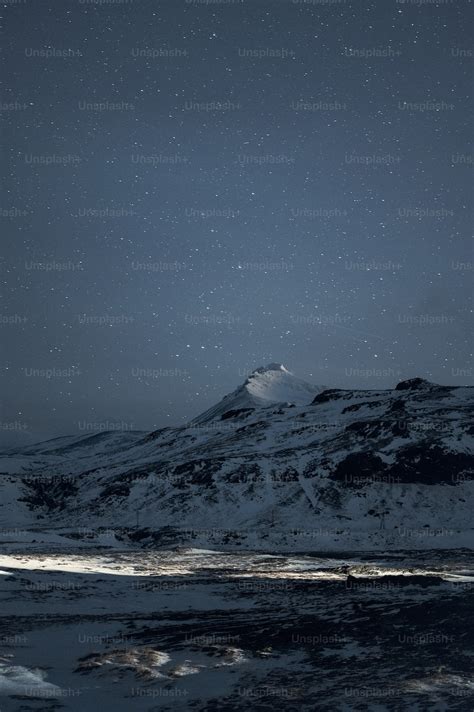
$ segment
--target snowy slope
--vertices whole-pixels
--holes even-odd
[[[241,386],[226,396],[216,405],[194,419],[193,423],[204,423],[220,418],[227,413],[243,409],[251,409],[262,408],[281,403],[282,404],[308,405],[316,394],[324,390],[325,386],[316,386],[296,377],[281,364],[271,363],[269,365],[256,369]]]
[[[48,454],[44,445],[0,459],[0,477],[0,526],[104,527],[116,529],[139,526],[145,529],[148,542],[167,526],[176,541],[242,542],[257,548],[291,546],[300,549],[413,548],[449,548],[472,545],[472,513],[474,498],[471,415],[473,400],[473,388],[441,386],[414,378],[388,390],[318,390],[304,404],[293,405],[297,397],[303,399],[306,385],[282,369],[271,366],[258,371],[236,391],[186,427],[162,429],[149,434],[127,433],[75,442]]]

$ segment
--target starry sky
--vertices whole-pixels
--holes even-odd
[[[95,432],[106,427],[148,429],[185,422],[235,388],[256,366],[279,361],[300,377],[331,387],[381,388],[416,375],[446,384],[472,383],[470,328],[472,147],[470,143],[472,62],[471,11],[467,1],[301,2],[290,0],[198,1],[172,0],[56,0],[11,0],[0,5],[6,39],[3,60],[6,77],[2,94],[3,185],[0,217],[5,249],[0,265],[2,289],[0,441],[28,442],[61,434]]]

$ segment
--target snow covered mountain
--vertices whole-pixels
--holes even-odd
[[[165,532],[171,541],[244,545],[255,548],[285,548],[332,550],[371,548],[408,549],[472,546],[474,496],[471,416],[474,388],[442,386],[414,378],[387,390],[364,390],[320,389],[292,376],[283,367],[272,364],[253,373],[242,386],[186,426],[161,429],[151,433],[104,433],[60,442],[58,448],[43,444],[0,457],[0,527],[26,527],[30,526],[113,528],[116,532],[133,529],[145,542],[162,541]]]
[[[282,365],[277,363],[271,363],[266,366],[255,369],[240,387],[231,393],[227,395],[218,403],[193,420],[193,423],[205,423],[213,420],[230,418],[238,411],[269,407],[276,404],[291,405],[306,405],[310,403],[316,394],[324,390],[325,386],[316,386],[296,377]]]

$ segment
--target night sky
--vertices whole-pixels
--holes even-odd
[[[148,429],[182,423],[233,390],[252,369],[275,360],[299,376],[330,387],[381,388],[415,376],[453,385],[473,383],[470,347],[472,256],[470,239],[472,170],[470,83],[472,79],[471,11],[467,2],[305,2],[254,0],[238,2],[28,0],[2,3],[5,84],[2,95],[3,175],[1,222],[5,248],[0,270],[2,288],[1,441],[26,443],[60,434],[95,432],[105,427]]]

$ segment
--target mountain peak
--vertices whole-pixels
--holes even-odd
[[[435,384],[425,379],[418,377],[399,382],[396,386],[394,390],[428,390],[434,388],[438,388],[437,384]]]
[[[321,392],[325,388],[307,382],[295,376],[280,363],[273,362],[267,365],[254,370],[241,386],[231,393],[227,395],[218,403],[193,420],[194,423],[203,423],[222,418],[228,411],[236,411],[266,407],[273,405],[280,404],[309,405],[317,393]]]
[[[251,375],[273,371],[281,371],[286,373],[290,373],[283,364],[280,364],[276,362],[273,362],[269,364],[255,369]]]

